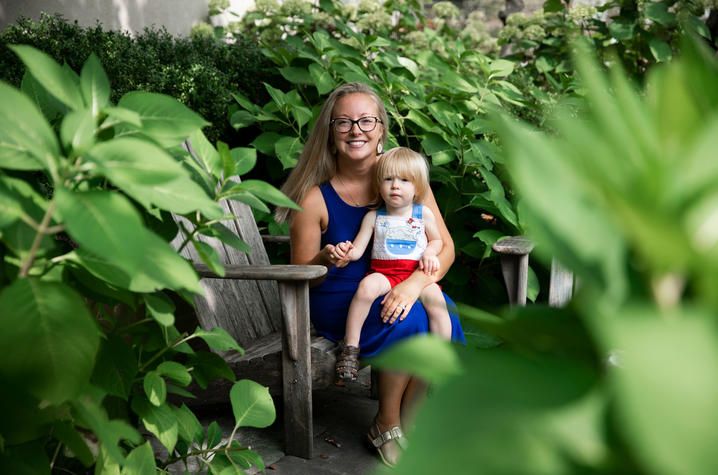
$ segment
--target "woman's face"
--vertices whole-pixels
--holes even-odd
[[[377,153],[377,146],[383,134],[383,126],[382,122],[377,122],[375,128],[368,132],[362,131],[357,123],[351,124],[351,129],[347,132],[338,132],[335,126],[331,125],[331,132],[338,156],[354,160],[370,158],[375,158]],[[368,95],[361,93],[352,93],[338,99],[333,109],[332,120],[341,119],[348,119],[356,121],[364,117],[379,117],[378,109],[373,99]]]

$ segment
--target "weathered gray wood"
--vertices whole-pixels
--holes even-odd
[[[313,434],[311,393],[312,389],[310,341],[309,336],[309,297],[307,281],[284,281],[279,284],[285,324],[285,336],[282,340],[283,398],[285,413],[285,444],[287,453],[311,459],[313,453]]]
[[[224,279],[237,279],[287,281],[299,281],[316,279],[325,275],[327,271],[326,266],[316,265],[265,265],[261,266],[249,265],[238,265],[228,264],[224,266],[225,268],[225,274]],[[193,266],[200,277],[217,278],[217,276],[207,265],[200,263],[193,263]]]
[[[261,237],[263,242],[266,243],[289,243],[290,241],[290,236],[288,235],[272,235],[262,234]]]
[[[502,254],[500,259],[504,281],[506,286],[510,305],[524,306],[526,302],[528,267],[528,254],[521,255],[513,254]]]
[[[266,385],[277,395],[277,381],[282,381],[287,454],[310,458],[312,454],[312,410],[311,389],[314,376],[326,382],[329,374],[333,377],[335,356],[334,348],[314,348],[310,343],[309,304],[308,281],[323,276],[326,272],[325,266],[271,266],[250,208],[240,202],[223,202],[222,206],[225,213],[235,215],[234,219],[221,222],[232,232],[237,235],[251,247],[251,252],[246,254],[213,238],[199,236],[200,240],[215,249],[226,271],[224,278],[219,278],[203,264],[193,245],[183,246],[184,233],[180,233],[171,244],[190,260],[203,278],[200,283],[206,295],[195,300],[196,313],[202,328],[209,330],[218,326],[228,331],[246,351],[244,355],[226,353],[222,355],[239,378],[249,378]],[[212,388],[220,391],[218,402],[228,402],[229,385],[220,383]],[[180,216],[173,216],[178,225],[191,232],[191,222]],[[187,141],[184,148],[196,159],[191,144]],[[313,362],[323,365],[316,373],[312,371]],[[316,337],[323,345],[335,346],[321,337]],[[280,339],[281,343],[281,375],[279,359]]]
[[[524,306],[526,302],[526,296],[528,276],[528,261],[529,253],[534,249],[534,244],[524,236],[516,236],[499,240],[491,248],[500,255],[501,266],[510,305]],[[552,260],[549,288],[549,305],[556,307],[564,306],[573,295],[574,280],[573,273],[561,265],[557,260]]]
[[[563,307],[571,298],[573,294],[574,278],[573,273],[566,268],[558,261],[554,258],[552,260],[548,301],[550,306],[557,307]]]
[[[531,240],[524,236],[514,236],[501,239],[492,245],[492,249],[499,254],[522,255],[527,255],[533,250],[534,244]]]

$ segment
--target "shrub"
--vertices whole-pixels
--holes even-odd
[[[171,212],[193,223],[192,233],[182,226],[181,243],[202,249],[202,258],[218,275],[224,273],[215,251],[197,240],[198,233],[215,236],[231,246],[246,250],[247,246],[220,223],[225,217],[219,202],[234,194],[264,206],[263,201],[293,205],[269,184],[253,182],[251,191],[225,179],[254,164],[252,150],[222,146],[215,150],[199,129],[207,122],[170,96],[140,91],[125,93],[116,105],[111,100],[110,81],[94,54],[84,62],[79,75],[53,61],[49,56],[27,45],[13,45],[10,49],[20,57],[30,73],[22,79],[22,91],[0,81],[0,303],[3,328],[0,343],[7,355],[0,359],[0,404],[5,414],[0,420],[0,473],[49,473],[49,467],[72,473],[93,466],[102,473],[155,473],[155,465],[164,468],[175,461],[196,458],[202,468],[217,472],[234,465],[264,467],[257,454],[233,441],[224,444],[217,423],[204,429],[186,406],[178,406],[168,399],[168,393],[191,397],[186,388],[193,380],[202,388],[215,377],[236,378],[218,354],[188,346],[201,339],[214,350],[242,350],[222,328],[181,333],[175,325],[175,306],[169,295],[180,295],[189,301],[202,290],[195,270],[168,242],[179,233]],[[249,418],[237,416],[235,431],[242,423],[264,428],[276,418],[269,390],[245,379],[234,384],[229,396],[235,415],[251,413]],[[137,430],[138,423],[160,441],[170,455],[156,458],[148,441]],[[187,136],[201,152],[201,164],[179,146]],[[38,175],[50,186],[37,189]]]
[[[100,24],[90,28],[85,28],[56,16],[43,15],[38,22],[23,18],[0,34],[0,78],[18,87],[24,71],[19,59],[7,49],[7,44],[29,44],[45,52],[57,61],[65,63],[77,73],[90,53],[94,53],[109,76],[112,89],[112,100],[116,101],[127,92],[137,90],[162,93],[172,96],[198,113],[211,124],[205,131],[211,141],[219,139],[228,143],[241,144],[242,138],[236,136],[227,121],[228,106],[232,101],[231,92],[239,91],[260,102],[268,97],[258,78],[275,85],[283,84],[282,80],[262,54],[256,44],[239,36],[230,45],[199,33],[191,38],[176,38],[163,29],[146,29],[134,39],[124,32],[104,30]]]

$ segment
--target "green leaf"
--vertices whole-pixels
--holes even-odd
[[[506,77],[510,75],[513,71],[515,67],[515,63],[511,61],[502,59],[496,59],[490,63],[489,68],[489,79],[496,77]]]
[[[96,255],[95,262],[86,266],[90,272],[112,276],[112,283],[139,292],[151,292],[165,287],[175,289],[183,288],[195,292],[202,293],[197,277],[189,263],[177,254],[167,243],[144,227],[138,213],[126,198],[117,193],[101,191],[74,193],[62,188],[56,191],[57,204],[67,227],[68,234],[86,250]],[[91,259],[92,255],[76,253],[83,261]]]
[[[143,389],[148,399],[151,404],[158,407],[165,403],[166,397],[166,385],[164,379],[155,371],[150,371],[145,374],[143,382]]]
[[[317,64],[313,63],[309,65],[309,71],[312,81],[316,87],[319,94],[324,95],[332,91],[335,86],[334,81],[330,73]]]
[[[489,199],[496,205],[502,216],[505,220],[515,226],[519,226],[516,215],[510,202],[506,198],[505,191],[501,182],[493,173],[479,166],[478,170],[485,181],[489,189]]]
[[[217,141],[217,151],[219,155],[222,167],[222,173],[224,177],[229,177],[233,175],[235,166],[234,161],[230,153],[228,145],[221,141]]]
[[[253,146],[264,155],[274,156],[275,144],[282,136],[275,132],[264,132],[251,142],[252,147]]]
[[[303,143],[299,137],[281,137],[276,142],[274,148],[276,155],[280,160],[285,170],[294,167],[303,148]]]
[[[166,361],[159,364],[156,370],[158,374],[165,376],[182,386],[188,386],[191,382],[192,378],[187,368],[182,364],[172,361]]]
[[[148,441],[134,449],[128,454],[125,465],[123,466],[121,474],[123,475],[146,474],[156,473],[157,469],[155,463],[154,453],[149,441]]]
[[[443,139],[441,136],[434,134],[427,134],[421,142],[421,146],[427,156],[431,156],[436,153],[451,150],[452,146],[445,141]]]
[[[0,376],[7,381],[18,382],[39,399],[54,404],[74,399],[90,378],[99,344],[99,330],[83,299],[73,290],[62,283],[41,281],[33,278],[17,279],[0,292],[0,305],[4,329],[0,334],[0,345],[7,353],[0,360]]]
[[[31,212],[30,216],[39,221],[41,219],[37,212],[45,213],[32,201],[34,197],[39,198],[32,188],[24,181],[0,175],[0,230],[15,222],[23,216],[27,214],[25,208],[30,208]]]
[[[162,149],[150,142],[128,137],[100,143],[87,152],[87,158],[97,164],[99,171],[121,188],[144,185],[156,185],[169,182],[186,176],[186,172],[176,160]]]
[[[682,25],[685,29],[689,31],[697,34],[710,41],[711,39],[711,33],[706,24],[701,19],[696,16],[691,14],[686,14],[682,19]]]
[[[244,350],[240,347],[234,339],[227,331],[220,327],[215,327],[209,332],[198,327],[192,335],[192,337],[198,337],[202,339],[214,350],[234,350],[243,354]]]
[[[134,91],[126,94],[120,99],[118,106],[138,113],[142,123],[142,127],[136,129],[158,141],[163,146],[173,146],[181,143],[195,131],[209,124],[197,114],[175,99],[167,95],[140,91]],[[132,133],[132,130],[127,130],[123,133]]]
[[[433,132],[440,133],[441,129],[437,126],[434,120],[433,120],[427,115],[421,111],[412,109],[408,113],[406,117],[407,120],[413,122],[421,128],[425,132]]]
[[[661,472],[710,473],[718,462],[718,454],[715,450],[718,434],[710,417],[714,400],[712,396],[718,391],[718,375],[712,370],[718,362],[718,345],[713,318],[714,310],[695,308],[660,310],[644,305],[632,305],[616,313],[595,315],[592,323],[599,329],[604,349],[617,350],[618,368],[610,372],[619,417],[625,422],[619,429],[635,449],[635,455],[647,472]]]
[[[474,93],[478,92],[478,87],[468,81],[465,77],[461,76],[452,70],[447,70],[443,72],[442,82],[443,82],[450,87],[458,90],[464,92],[470,93]]]
[[[309,122],[313,117],[312,111],[308,108],[303,106],[297,106],[293,105],[291,108],[291,113],[300,128]]]
[[[285,95],[282,91],[278,89],[273,87],[267,83],[263,83],[267,91],[270,95],[277,106],[281,109],[285,107],[287,103]]]
[[[230,118],[230,123],[233,128],[237,130],[247,127],[257,122],[256,116],[252,113],[245,110],[240,110],[233,112]]]
[[[557,64],[557,59],[553,56],[545,55],[541,55],[536,58],[535,64],[536,68],[539,72],[543,73],[551,71],[556,68]]]
[[[25,444],[15,445],[5,447],[3,451],[0,451],[0,472],[8,474],[50,474],[50,460],[46,454],[44,445],[42,440],[36,440]]]
[[[675,14],[668,11],[668,5],[662,1],[657,2],[647,2],[643,4],[644,8],[644,13],[646,17],[655,22],[667,27],[671,26],[675,21],[676,17]]]
[[[94,457],[83,438],[73,426],[65,422],[58,421],[53,426],[53,433],[58,439],[58,440],[69,448],[74,456],[86,467],[90,467],[94,462]]]
[[[312,79],[310,74],[308,70],[304,68],[294,67],[284,67],[279,69],[280,74],[291,83],[296,84],[312,84]]]
[[[163,404],[158,407],[154,406],[145,398],[141,396],[136,396],[132,401],[131,406],[133,411],[140,416],[142,422],[146,429],[158,438],[158,439],[170,453],[173,451],[178,439],[178,421],[169,405]]]
[[[459,125],[463,125],[463,120],[455,108],[448,104],[443,102],[434,102],[428,105],[429,111],[436,121],[443,126],[448,128],[452,133],[457,134],[459,130]]]
[[[116,121],[124,122],[138,128],[142,125],[140,114],[134,111],[120,107],[102,107],[102,113],[107,114],[108,117],[105,122]]]
[[[179,436],[180,438],[189,442],[194,442],[201,445],[205,438],[204,430],[201,424],[193,412],[184,404],[180,407],[172,407],[172,409],[178,422]]]
[[[55,169],[55,157],[59,156],[59,147],[54,133],[40,111],[34,103],[18,91],[4,83],[0,82],[0,103],[4,104],[0,109],[0,168],[23,170]]]
[[[71,74],[64,68],[57,63],[48,55],[28,45],[10,45],[9,48],[17,54],[31,73],[43,86],[50,93],[64,104],[74,110],[78,110],[84,108],[85,106],[80,89]]]
[[[546,0],[543,5],[544,12],[559,12],[564,10],[565,6],[562,0]]]
[[[204,134],[199,128],[189,136],[191,146],[204,170],[216,178],[219,178],[223,168],[219,154],[213,145],[208,140]]]
[[[431,335],[419,336],[404,340],[378,356],[371,359],[371,363],[383,368],[405,372],[416,375],[424,380],[434,384],[439,384],[462,373],[461,365],[455,352],[449,343]]]
[[[68,232],[73,240],[89,251],[107,259],[131,275],[139,269],[141,262],[145,257],[147,234],[144,230],[141,218],[129,201],[120,194],[107,191],[73,192],[60,187],[56,192],[57,207],[63,217]]]
[[[268,389],[251,380],[244,379],[237,382],[233,385],[230,391],[230,400],[236,423],[234,428],[243,427],[253,427],[262,428],[267,427],[273,423],[276,417],[274,405]]]
[[[256,148],[238,147],[230,150],[231,156],[234,162],[234,169],[232,173],[225,176],[244,175],[253,169],[256,163],[257,157]]]
[[[264,213],[271,213],[271,211],[264,202],[257,197],[251,193],[247,191],[238,191],[234,190],[223,195],[223,199],[235,200],[246,204]]]
[[[246,243],[236,234],[229,229],[223,223],[214,223],[211,227],[211,235],[224,243],[229,245],[243,252],[247,253],[251,252],[251,247]]]
[[[649,44],[650,50],[657,62],[664,62],[669,61],[672,57],[672,52],[670,46],[664,41],[657,37],[651,39]]]
[[[79,419],[78,424],[91,430],[101,443],[103,449],[111,459],[117,463],[122,464],[125,460],[122,449],[119,446],[121,440],[126,440],[138,445],[143,439],[137,430],[124,420],[109,420],[105,411],[98,403],[85,394],[84,396],[72,402],[73,408],[77,414]]]
[[[237,93],[231,93],[232,96],[239,105],[248,111],[254,114],[260,110],[259,106],[258,106],[253,103],[241,93],[235,92]]]
[[[108,105],[110,97],[110,82],[108,77],[95,54],[91,53],[83,66],[81,73],[81,91],[85,102],[89,107],[92,118],[97,117],[101,109]]]
[[[73,150],[75,155],[79,155],[83,153],[95,143],[95,122],[90,109],[83,109],[70,112],[63,118],[60,132],[60,136],[64,147],[68,150]]]
[[[609,30],[611,34],[616,40],[621,41],[625,41],[630,39],[634,36],[635,32],[636,25],[633,21],[623,18],[619,17],[608,25]]]
[[[217,447],[222,441],[222,431],[220,427],[216,421],[212,421],[207,430],[207,447],[212,448]]]
[[[452,162],[456,158],[452,149],[447,151],[437,152],[431,156],[431,161],[432,165],[437,166],[441,166]]]
[[[211,219],[217,219],[223,214],[216,203],[209,198],[201,187],[191,179],[183,167],[169,154],[152,143],[134,138],[125,137],[99,144],[88,151],[88,158],[97,163],[98,169],[116,185],[147,208],[154,206],[180,214],[185,214],[199,210]]]
[[[148,310],[153,319],[163,326],[166,327],[173,325],[175,321],[174,316],[175,306],[171,299],[161,292],[157,292],[152,294],[147,293],[142,295]]]
[[[565,421],[558,416],[577,410],[596,378],[590,371],[567,358],[548,358],[544,356],[527,356],[498,349],[461,352],[465,372],[464,376],[451,379],[445,385],[435,386],[431,395],[424,403],[416,419],[416,430],[411,433],[411,446],[403,455],[401,462],[393,472],[403,475],[421,473],[474,473],[474,468],[481,466],[481,473],[494,474],[542,473],[546,474],[575,473],[577,464],[588,467],[602,466],[609,452],[599,446],[592,460],[595,464],[588,464],[584,458],[576,459],[574,445],[565,446],[566,436],[558,433],[557,425]],[[602,440],[603,432],[586,430],[584,425],[575,425],[569,433],[576,440]],[[599,407],[594,418],[583,424],[605,420],[606,414],[601,412]],[[510,447],[510,455],[500,456]]]
[[[205,264],[216,274],[222,278],[225,274],[225,270],[219,260],[219,256],[214,248],[208,244],[197,240],[193,240],[192,243],[198,255]]]
[[[67,113],[69,109],[46,90],[29,71],[26,71],[22,78],[21,86],[21,90],[23,94],[31,99],[38,107],[44,116],[49,122],[54,123],[60,117]]]
[[[102,340],[90,381],[108,394],[127,400],[129,396],[134,383],[134,379],[138,371],[137,358],[128,344],[120,337],[110,334]]]
[[[188,358],[188,364],[194,368],[192,374],[199,386],[204,389],[207,387],[208,383],[216,379],[224,379],[230,381],[235,381],[236,377],[234,373],[227,363],[222,357],[215,353],[207,351],[198,351]]]
[[[415,78],[419,77],[420,73],[418,64],[414,61],[409,58],[400,56],[397,59],[400,64],[405,68],[410,71]]]
[[[301,210],[301,208],[280,191],[272,185],[263,181],[251,179],[252,180],[246,180],[232,187],[231,190],[240,191],[247,191],[257,196],[263,200],[278,206],[288,207],[292,209]]]

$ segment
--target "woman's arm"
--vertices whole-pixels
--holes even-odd
[[[334,246],[330,245],[321,248],[321,234],[328,224],[328,212],[319,188],[314,186],[307,194],[301,204],[302,211],[293,211],[290,217],[290,263],[302,265],[307,264],[324,265],[329,270],[338,260],[331,257]],[[311,283],[311,285],[317,285],[322,281],[323,277]]]
[[[443,242],[443,247],[437,256],[440,263],[440,269],[432,275],[425,274],[422,270],[418,269],[404,281],[396,285],[382,300],[383,308],[380,316],[391,323],[397,318],[403,319],[420,295],[422,290],[427,286],[438,281],[445,276],[455,257],[454,243],[439,210],[432,191],[430,190],[422,204],[430,209],[434,214],[436,226]]]

